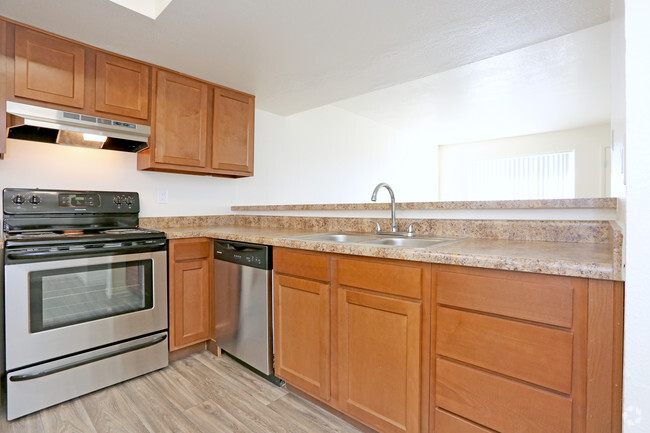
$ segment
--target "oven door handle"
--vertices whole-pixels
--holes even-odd
[[[88,255],[89,251],[87,250],[80,250],[78,251],[68,251],[54,252],[50,251],[32,252],[21,252],[15,253],[7,252],[7,259],[18,260],[26,259],[47,258],[59,258],[76,256],[81,255]]]
[[[145,245],[141,244],[130,246],[108,247],[103,248],[99,247],[74,250],[44,251],[30,251],[12,252],[8,249],[6,255],[8,260],[48,259],[53,258],[62,258],[80,256],[92,256],[102,254],[113,254],[135,253],[156,251],[164,248],[164,241],[163,243],[149,244]]]
[[[167,338],[167,334],[165,334],[147,342],[142,343],[115,351],[67,364],[47,370],[34,373],[12,376],[8,379],[13,382],[17,382],[31,380],[57,373],[94,362],[120,355],[133,351],[138,350],[155,345],[163,341]]]

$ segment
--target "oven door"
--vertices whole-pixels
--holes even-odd
[[[29,365],[77,353],[167,329],[167,286],[166,251],[151,252],[5,265],[6,367],[8,371]]]

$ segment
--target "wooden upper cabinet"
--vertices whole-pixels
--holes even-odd
[[[14,91],[15,96],[51,103],[80,108],[84,107],[84,82],[85,48],[71,42],[17,26],[15,32]]]
[[[2,159],[4,154],[6,151],[6,122],[5,107],[7,87],[6,84],[6,48],[7,43],[6,32],[6,25],[5,21],[0,20],[0,131],[4,132],[0,136],[0,159]]]
[[[138,169],[233,177],[253,176],[253,168],[255,100],[254,96],[226,88],[134,60],[104,52],[87,45],[0,20],[0,82],[0,104],[9,99],[28,104],[39,101],[41,106],[153,126],[148,148],[138,154]],[[0,139],[0,156],[5,152],[5,139]],[[3,114],[0,126],[5,122]]]
[[[252,174],[253,168],[254,100],[252,96],[226,89],[215,88],[214,97],[214,110],[212,144],[212,167],[217,170],[227,170]]]
[[[168,71],[157,70],[156,75],[153,131],[149,149],[138,154],[138,169],[143,170],[178,172],[190,174],[215,175],[234,177],[252,176],[253,170],[254,97],[237,91],[226,89]]]
[[[203,168],[207,166],[207,156],[208,144],[207,140],[208,126],[208,85],[202,82],[170,72],[158,70],[157,77],[155,127],[154,157],[156,163]]]
[[[103,53],[97,53],[95,60],[96,75],[95,86],[95,107],[97,111],[143,119],[149,119],[149,87],[150,67],[141,63]]]

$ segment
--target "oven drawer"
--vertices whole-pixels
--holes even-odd
[[[7,378],[7,419],[11,420],[76,397],[167,366],[168,358],[167,331],[115,345],[8,373]]]

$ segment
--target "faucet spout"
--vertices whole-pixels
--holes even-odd
[[[371,197],[371,201],[376,201],[378,191],[383,187],[387,189],[390,195],[391,203],[391,232],[397,232],[396,217],[396,209],[395,196],[393,191],[391,187],[386,183],[382,182],[375,187]]]

